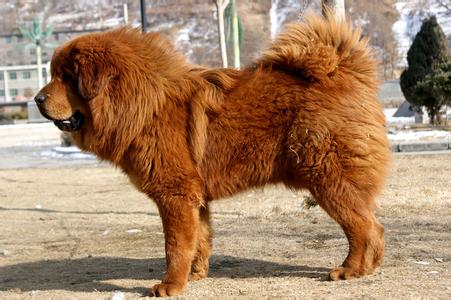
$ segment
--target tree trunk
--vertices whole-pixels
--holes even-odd
[[[240,51],[239,38],[238,19],[235,2],[235,0],[232,0],[232,24],[233,44],[233,49],[234,67],[239,69],[240,65]]]
[[[433,125],[440,125],[441,122],[440,107],[436,107],[432,106],[431,107],[427,107],[428,114],[430,119],[430,124]]]
[[[345,16],[345,9],[344,0],[322,0],[321,2],[322,12],[325,17],[326,15],[327,10],[329,10],[335,15],[336,19],[344,18]]]
[[[227,68],[228,66],[227,54],[225,37],[224,22],[224,11],[227,6],[229,2],[229,0],[214,0],[215,6],[216,4],[218,23],[218,30],[220,49],[221,54],[222,64],[224,68]]]

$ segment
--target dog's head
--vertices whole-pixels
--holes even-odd
[[[74,40],[64,45],[56,50],[51,62],[51,81],[39,91],[35,98],[38,107],[43,116],[53,121],[58,128],[65,131],[78,131],[85,127],[91,119],[91,102],[96,98],[104,98],[113,77],[114,78],[117,72],[114,64],[111,60],[112,56],[110,52],[114,49],[114,41],[102,38],[96,35],[89,35]]]
[[[193,84],[189,84],[185,78],[191,67],[166,39],[155,33],[143,33],[138,29],[124,27],[107,32],[84,35],[68,42],[56,50],[51,62],[51,81],[38,92],[35,99],[41,113],[47,118],[53,121],[58,128],[65,131],[70,131],[77,145],[83,149],[111,159],[107,154],[113,153],[113,156],[119,158],[122,153],[163,108],[169,98],[188,98],[196,91]]]

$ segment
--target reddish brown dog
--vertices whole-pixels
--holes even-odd
[[[51,63],[52,80],[36,96],[40,111],[62,130],[70,131],[77,145],[120,167],[138,189],[154,200],[158,207],[164,227],[167,271],[161,283],[153,286],[153,292],[158,296],[174,295],[183,291],[189,279],[196,280],[207,276],[211,244],[208,202],[254,187],[281,182],[293,189],[308,189],[322,208],[341,225],[349,241],[349,253],[342,265],[329,273],[332,280],[347,279],[371,273],[381,264],[384,250],[383,229],[374,216],[374,198],[380,190],[387,172],[390,156],[386,135],[384,115],[377,100],[376,63],[366,41],[361,39],[360,32],[344,21],[311,16],[303,23],[290,25],[271,45],[254,64],[241,70],[201,68],[188,63],[166,40],[156,33],[142,34],[136,29],[124,28],[104,33],[89,34],[75,39],[57,49]]]

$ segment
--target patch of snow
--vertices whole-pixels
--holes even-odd
[[[175,43],[177,44],[181,42],[189,42],[190,40],[190,36],[189,36],[191,29],[192,28],[182,28],[178,33]]]
[[[448,139],[451,135],[450,136],[450,132],[438,130],[433,130],[431,131],[401,131],[394,133],[389,133],[388,136],[389,140],[394,141],[417,141],[438,140],[444,140]]]
[[[415,123],[415,116],[411,116],[413,117],[387,117],[387,123],[392,124],[410,124]]]
[[[138,229],[132,229],[125,231],[130,234],[142,232],[142,230]]]
[[[399,108],[385,108],[384,110],[384,114],[386,118],[388,118],[392,117],[397,110]]]
[[[52,158],[63,159],[97,159],[94,155],[86,153],[81,152],[78,148],[74,147],[55,147],[51,150],[48,150],[40,152],[39,155],[42,157]],[[65,148],[69,148],[66,150],[60,151]]]
[[[74,153],[81,153],[81,151],[78,147],[74,146],[65,147],[61,146],[56,146],[58,147],[54,147],[53,150],[59,153],[69,154]]]
[[[271,38],[273,38],[278,34],[289,17],[289,16],[294,14],[298,16],[299,20],[299,16],[303,11],[307,5],[307,1],[291,0],[271,0],[270,17],[270,28]]]
[[[124,25],[124,18],[109,18],[103,22],[103,26],[108,27],[115,27],[120,25]]]
[[[410,124],[415,123],[415,116],[409,117],[393,117],[393,116],[398,109],[399,108],[385,108],[384,110],[384,114],[386,118],[387,123],[390,124]]]
[[[125,295],[124,293],[119,291],[115,291],[114,293],[113,291],[113,294],[111,298],[111,300],[125,300]]]
[[[356,16],[358,17],[354,19],[353,22],[357,27],[361,27],[363,28],[367,25],[369,24],[368,15],[368,14],[366,11],[363,16]]]

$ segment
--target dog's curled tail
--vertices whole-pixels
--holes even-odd
[[[367,83],[370,78],[375,80],[377,76],[377,64],[373,54],[368,45],[368,39],[361,39],[361,30],[353,28],[352,24],[344,19],[336,20],[332,14],[328,13],[325,18],[311,14],[303,22],[287,25],[285,32],[279,34],[269,47],[257,61],[257,65],[285,70],[294,75],[318,81],[330,79],[341,67]]]

